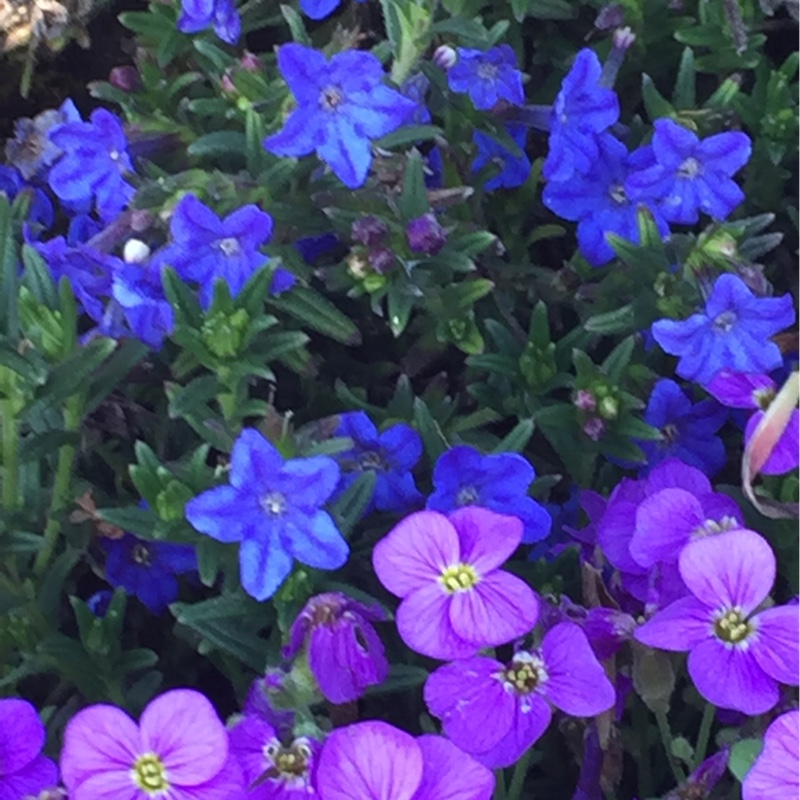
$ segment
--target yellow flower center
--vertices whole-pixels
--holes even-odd
[[[448,567],[443,571],[439,579],[446,592],[451,595],[462,591],[467,591],[473,588],[479,582],[480,577],[475,569],[470,565],[464,563]]]
[[[549,679],[542,659],[534,654],[522,651],[516,654],[511,662],[502,673],[502,679],[507,688],[519,694],[529,695],[539,686]]]
[[[755,630],[754,625],[747,620],[741,609],[735,608],[723,610],[717,617],[714,623],[714,633],[717,638],[726,643],[736,645],[740,644],[746,641]]]
[[[155,753],[148,753],[139,757],[134,764],[133,773],[133,781],[138,788],[151,796],[165,792],[169,787],[165,767],[160,758]]]

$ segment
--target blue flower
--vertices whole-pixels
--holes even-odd
[[[107,612],[111,601],[113,597],[113,593],[108,590],[99,590],[93,594],[86,600],[86,604],[89,610],[98,618],[104,618]]]
[[[251,204],[242,207],[221,220],[215,213],[192,194],[187,194],[175,207],[170,224],[173,243],[157,255],[155,262],[159,265],[170,265],[185,279],[199,284],[201,302],[206,309],[213,299],[214,283],[220,279],[226,281],[232,297],[236,297],[250,277],[268,261],[258,248],[271,237],[273,224],[271,217]]]
[[[636,441],[646,455],[649,468],[670,457],[676,458],[712,477],[725,465],[727,458],[723,442],[716,434],[728,418],[727,410],[714,400],[704,400],[694,405],[677,383],[668,379],[661,379],[654,385],[644,416],[644,421],[661,431],[662,441]]]
[[[0,192],[6,195],[9,201],[13,202],[20,193],[25,192],[31,196],[24,230],[26,241],[34,241],[45,230],[49,229],[54,223],[54,211],[52,203],[46,193],[41,189],[26,184],[14,167],[0,165]]]
[[[128,150],[127,139],[120,120],[106,109],[95,109],[88,122],[77,121],[64,124],[50,130],[50,140],[64,152],[58,162],[49,170],[48,179],[50,187],[59,199],[73,210],[80,212],[89,211],[93,202],[101,219],[110,220],[126,207],[134,195],[134,188],[124,180],[123,174],[133,170]]]
[[[406,120],[410,124],[419,125],[430,124],[432,120],[431,114],[426,104],[426,97],[430,84],[426,76],[423,73],[419,72],[406,79],[400,89],[401,93],[406,97],[416,103],[416,111]]]
[[[666,221],[688,225],[697,224],[701,210],[716,220],[724,220],[744,199],[744,193],[731,177],[748,162],[751,152],[750,138],[742,132],[727,132],[711,136],[701,141],[697,135],[670,119],[657,119],[654,124],[655,131],[652,142],[653,164],[647,168],[631,174],[626,184],[627,189],[633,198],[659,202]]]
[[[182,13],[177,23],[177,29],[184,33],[196,33],[213,25],[214,31],[221,40],[232,45],[237,43],[241,34],[241,21],[234,0],[182,0]]]
[[[705,386],[720,370],[726,369],[736,372],[768,372],[782,364],[781,352],[770,337],[794,324],[795,316],[791,295],[787,294],[775,299],[755,296],[737,275],[724,274],[718,277],[703,312],[697,313],[682,321],[662,319],[652,325],[653,336],[664,351],[680,358],[676,371],[679,376]]]
[[[352,449],[337,455],[342,472],[337,494],[346,490],[362,472],[373,471],[376,475],[375,491],[370,506],[365,513],[375,507],[378,511],[398,513],[407,511],[421,502],[422,497],[416,487],[411,471],[422,455],[422,444],[418,433],[406,424],[395,424],[379,434],[375,425],[363,411],[342,414],[336,435],[351,438],[355,444]]]
[[[230,485],[213,488],[190,500],[186,507],[186,518],[197,530],[225,543],[240,542],[239,560],[242,586],[255,599],[264,600],[272,596],[291,572],[294,558],[312,568],[330,570],[342,567],[348,558],[349,548],[330,515],[321,508],[336,489],[340,475],[339,467],[333,459],[323,456],[284,460],[278,451],[256,429],[245,429],[234,444],[231,457]]]
[[[570,71],[565,78],[552,110],[550,126],[549,153],[543,167],[543,176],[548,180],[568,181],[575,173],[587,173],[598,157],[597,134],[604,132],[618,121],[619,113],[619,102],[615,92],[599,85],[603,67],[593,50],[583,49],[577,55]]]
[[[522,83],[522,74],[518,68],[516,55],[510,45],[504,44],[485,51],[465,48],[457,48],[458,60],[447,72],[448,83],[451,90],[458,93],[468,93],[476,109],[487,110],[492,108],[502,99],[518,107],[524,103],[524,95]]]
[[[328,16],[340,6],[342,0],[300,0],[300,6],[302,11],[310,18],[316,20],[321,20]],[[358,2],[365,2],[365,0],[358,0]]]
[[[103,229],[102,225],[87,214],[77,214],[71,219],[69,224],[66,238],[67,244],[73,247],[86,243]]]
[[[107,553],[106,566],[106,579],[114,588],[121,587],[130,595],[135,595],[154,614],[161,613],[168,605],[176,600],[178,595],[178,585],[175,575],[191,572],[198,569],[194,546],[142,540],[126,532],[120,539],[103,539],[103,547]]]
[[[160,349],[166,336],[170,334],[174,327],[174,314],[171,306],[164,295],[160,272],[154,265],[126,264],[114,273],[112,288],[113,298],[120,307],[126,322],[133,334],[140,340],[155,350]]]
[[[472,447],[461,445],[452,448],[441,455],[434,468],[433,481],[435,490],[427,502],[427,508],[445,513],[467,505],[476,505],[499,513],[518,517],[525,525],[523,543],[530,544],[540,541],[549,534],[552,523],[551,516],[543,506],[528,496],[528,487],[535,477],[535,471],[525,458],[517,454],[509,453],[495,454],[484,456]]]
[[[333,253],[342,246],[340,241],[334,233],[325,233],[319,235],[304,237],[295,241],[294,246],[306,263],[312,266],[322,257]]]
[[[515,188],[524,184],[530,175],[532,166],[530,160],[525,152],[527,129],[522,124],[508,124],[506,130],[522,152],[518,155],[512,152],[502,145],[493,137],[478,130],[474,131],[473,140],[477,148],[477,155],[471,166],[473,176],[489,163],[500,167],[500,172],[485,182],[484,189],[490,191],[499,188]]]
[[[637,215],[637,205],[630,200],[625,189],[625,181],[631,170],[636,168],[647,151],[639,151],[629,154],[626,147],[612,135],[607,133],[597,136],[598,156],[586,174],[577,174],[567,181],[548,181],[543,193],[543,203],[562,218],[579,222],[577,233],[580,251],[593,266],[601,266],[616,256],[606,239],[606,233],[614,233],[634,243],[640,242]],[[660,234],[665,238],[670,232],[657,204],[648,206],[653,215]]]
[[[321,52],[295,43],[282,45],[278,51],[278,66],[297,102],[297,106],[288,117],[282,130],[264,140],[264,148],[279,156],[303,156],[315,152],[349,188],[357,188],[365,182],[372,160],[371,142],[393,131],[405,123],[417,109],[417,104],[383,84],[384,74],[380,61],[372,54],[360,51],[348,51],[337,54],[328,61]]]

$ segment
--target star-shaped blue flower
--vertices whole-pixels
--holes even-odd
[[[327,60],[322,52],[292,42],[278,49],[278,66],[297,102],[297,106],[288,117],[282,130],[264,140],[264,148],[275,155],[300,157],[315,152],[349,188],[357,188],[365,182],[372,160],[372,141],[393,131],[408,121],[418,108],[418,104],[383,84],[384,72],[379,60],[370,53],[352,50],[340,53]]]
[[[215,32],[222,41],[232,45],[237,43],[241,34],[241,20],[234,0],[181,0],[182,12],[177,24],[178,30],[184,33],[195,33],[203,30],[212,25]]]
[[[524,104],[524,95],[522,83],[522,74],[518,68],[516,56],[512,48],[507,43],[484,51],[466,48],[457,48],[458,60],[447,72],[448,82],[451,90],[458,93],[468,93],[476,109],[485,110],[493,108],[499,100],[503,99],[516,106]]]
[[[294,559],[314,569],[332,570],[344,566],[350,550],[330,515],[322,508],[336,488],[340,475],[339,467],[333,459],[323,456],[285,460],[264,436],[254,429],[245,429],[234,444],[231,457],[230,485],[217,487],[198,495],[186,505],[186,519],[199,531],[223,543],[239,542],[240,575],[243,588],[257,600],[265,600],[275,593],[290,573]]]
[[[653,164],[647,168],[631,174],[626,183],[626,188],[633,198],[658,202],[667,221],[686,225],[697,224],[701,211],[718,220],[724,220],[744,199],[744,193],[731,177],[748,162],[751,152],[750,138],[742,132],[726,132],[711,136],[701,141],[694,133],[670,119],[659,119],[654,122],[655,131],[652,142]]]
[[[473,140],[477,148],[477,153],[471,168],[472,175],[477,173],[488,164],[494,164],[500,168],[500,172],[485,182],[484,189],[489,191],[501,188],[516,188],[524,184],[530,174],[532,166],[531,162],[525,151],[527,128],[520,124],[510,124],[505,127],[508,133],[520,149],[520,154],[513,153],[491,136],[476,129],[473,135]]]
[[[791,295],[787,294],[777,298],[757,297],[738,276],[726,273],[718,277],[703,312],[697,313],[682,321],[663,319],[653,323],[652,332],[655,340],[666,352],[679,357],[676,373],[681,377],[705,385],[719,372],[725,369],[735,372],[768,372],[782,365],[781,351],[770,338],[794,323],[796,317]]]

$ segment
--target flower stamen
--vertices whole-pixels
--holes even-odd
[[[442,573],[439,579],[446,592],[451,595],[456,593],[470,590],[479,582],[480,577],[474,567],[468,564],[461,563],[446,568]]]

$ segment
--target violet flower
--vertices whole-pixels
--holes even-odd
[[[649,646],[677,652],[689,651],[688,671],[698,691],[709,702],[719,707],[736,710],[751,715],[765,713],[775,706],[779,698],[779,682],[797,686],[800,666],[798,658],[798,618],[796,606],[778,606],[757,612],[773,586],[776,572],[775,557],[768,543],[756,533],[748,530],[736,530],[692,542],[682,550],[679,561],[680,574],[691,594],[674,602],[656,614],[636,631],[635,639]]]
[[[398,632],[405,643],[416,652],[441,660],[473,656],[481,649],[506,643],[529,631],[538,619],[539,603],[534,591],[520,579],[498,568],[513,554],[521,542],[523,527],[518,519],[470,506],[446,516],[432,511],[421,511],[410,515],[393,528],[373,549],[373,566],[383,586],[402,600],[396,618]]]
[[[96,800],[100,798],[124,798],[128,800],[151,800],[156,796],[168,797],[172,800],[229,800],[243,791],[242,775],[238,763],[230,757],[227,731],[207,698],[194,690],[176,689],[158,696],[146,706],[137,725],[123,710],[111,705],[92,705],[78,712],[67,725],[60,760],[62,780],[72,800]]]
[[[800,711],[794,710],[783,714],[774,720],[764,735],[764,746],[760,754],[742,782],[742,800],[795,800],[800,794],[800,743],[798,733],[800,725]]]
[[[292,625],[289,634],[289,643],[282,652],[283,658],[293,658],[303,645],[307,643],[309,667],[322,693],[328,701],[338,704],[354,701],[362,695],[367,687],[382,683],[388,675],[389,666],[383,645],[371,623],[385,620],[385,615],[379,605],[369,607],[337,592],[319,594],[308,601]]]
[[[55,786],[58,780],[58,771],[54,762],[41,754],[46,738],[46,730],[35,709],[28,701],[16,698],[0,699],[0,797],[4,800],[23,798],[28,795],[36,796],[41,792]]]
[[[424,687],[424,699],[431,713],[442,721],[444,732],[460,748],[491,769],[512,765],[542,736],[551,722],[553,706],[573,716],[588,717],[597,715],[613,707],[615,702],[615,690],[595,656],[584,633],[574,623],[560,623],[546,632],[539,650],[518,650],[508,664],[483,656],[459,660],[441,667],[429,676]]]
[[[317,777],[317,792],[322,800],[442,800],[449,798],[461,800],[491,800],[495,782],[491,772],[444,738],[428,734],[416,738],[382,721],[367,721],[334,730],[325,742],[320,756]]]

